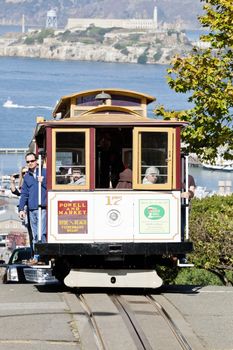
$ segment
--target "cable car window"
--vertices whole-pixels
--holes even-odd
[[[141,100],[138,98],[133,97],[129,96],[115,95],[117,94],[111,94],[111,103],[112,105],[121,106],[141,106]]]
[[[146,127],[135,127],[133,133],[134,143],[133,162],[133,188],[138,189],[171,189],[175,178],[175,150],[172,146],[175,141],[175,134],[174,129],[170,128],[152,127],[144,128]]]
[[[149,133],[142,133],[141,138],[141,183],[144,184],[167,183],[168,169],[167,161],[168,155],[168,133],[153,133],[147,132]]]
[[[93,94],[93,95],[82,96],[77,98],[76,103],[76,105],[85,106],[97,106],[101,103],[99,101],[95,99],[96,95],[97,94]]]
[[[88,177],[87,164],[87,130],[80,131],[82,130],[76,131],[69,130],[63,131],[57,130],[53,132],[55,132],[54,143],[55,152],[56,156],[54,160],[55,166],[55,181],[53,182],[55,186],[59,185],[59,188],[64,185],[72,189],[85,186],[85,189],[88,184],[87,177]]]

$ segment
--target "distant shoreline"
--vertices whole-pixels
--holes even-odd
[[[93,62],[128,63],[151,64],[158,64],[167,65],[176,54],[183,56],[192,50],[192,44],[184,33],[176,30],[139,32],[113,28],[105,29],[104,34],[102,28],[92,27],[84,31],[53,31],[48,29],[44,29],[40,31],[30,32],[23,34],[18,32],[5,34],[4,36],[0,36],[0,56],[5,57],[24,57],[54,60],[88,61]]]

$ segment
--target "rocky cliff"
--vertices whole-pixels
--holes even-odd
[[[12,37],[7,36],[0,41],[0,56],[15,56],[39,58],[69,60],[97,61],[112,62],[152,64],[158,63],[167,65],[175,54],[184,55],[191,50],[191,45],[184,33],[174,31],[142,33],[114,29],[114,30],[105,32],[100,28],[91,28],[84,32],[78,32],[72,33],[68,31],[63,31],[56,34],[50,31],[41,31],[32,33],[26,36]]]

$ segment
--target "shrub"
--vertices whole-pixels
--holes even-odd
[[[30,45],[37,43],[43,43],[43,40],[48,37],[52,37],[54,36],[54,32],[53,29],[42,29],[44,30],[34,32],[28,35],[24,42],[25,44]]]
[[[223,285],[223,284],[217,276],[210,272],[205,270],[206,269],[199,269],[194,267],[192,268],[182,268],[178,274],[174,281],[174,284],[179,285],[203,285],[201,286],[210,285]]]
[[[202,199],[192,199],[192,209],[190,213],[190,219],[189,223],[190,229],[190,238],[194,245],[194,251],[188,255],[188,260],[193,263],[195,267],[191,268],[179,269],[176,267],[171,268],[163,266],[159,266],[157,270],[159,275],[163,278],[165,284],[223,285],[233,285],[233,195],[229,196],[215,196]]]
[[[121,50],[121,53],[124,55],[128,56],[129,52],[127,48],[123,48],[125,49]]]
[[[59,35],[60,40],[64,42],[64,41],[71,42],[77,42],[79,37],[79,33],[77,32],[72,32],[68,30],[67,29],[64,33],[60,34]]]
[[[33,45],[35,43],[35,39],[32,37],[27,37],[24,41],[25,44],[28,45]]]
[[[176,266],[167,266],[157,265],[156,267],[156,271],[161,278],[162,278],[163,282],[165,285],[174,284],[174,280],[175,280],[179,272],[179,268]]]
[[[122,50],[126,48],[125,44],[124,44],[117,42],[114,46],[114,48],[118,50]]]
[[[129,35],[129,39],[132,43],[136,43],[140,40],[141,34],[135,33]]]
[[[158,49],[158,50],[154,55],[153,57],[155,61],[159,61],[162,56],[163,53],[162,50]]]
[[[137,62],[137,63],[142,64],[146,64],[147,62],[147,53],[145,52],[139,56]]]
[[[233,195],[228,196],[215,196],[202,199],[194,199],[192,202],[192,209],[190,215],[190,237],[194,244],[194,252],[190,254],[190,258],[196,267],[202,268],[215,274],[221,281],[225,285],[233,285],[232,273],[227,272],[229,271],[233,271]]]

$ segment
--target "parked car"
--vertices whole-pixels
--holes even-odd
[[[3,283],[28,283],[30,282],[44,284],[53,283],[57,282],[56,278],[52,274],[52,270],[50,266],[46,265],[44,266],[40,265],[36,265],[30,266],[29,261],[32,257],[32,252],[30,247],[24,247],[22,248],[17,248],[13,251],[11,255],[8,263],[1,261],[0,266],[5,268],[5,271],[3,275]]]

